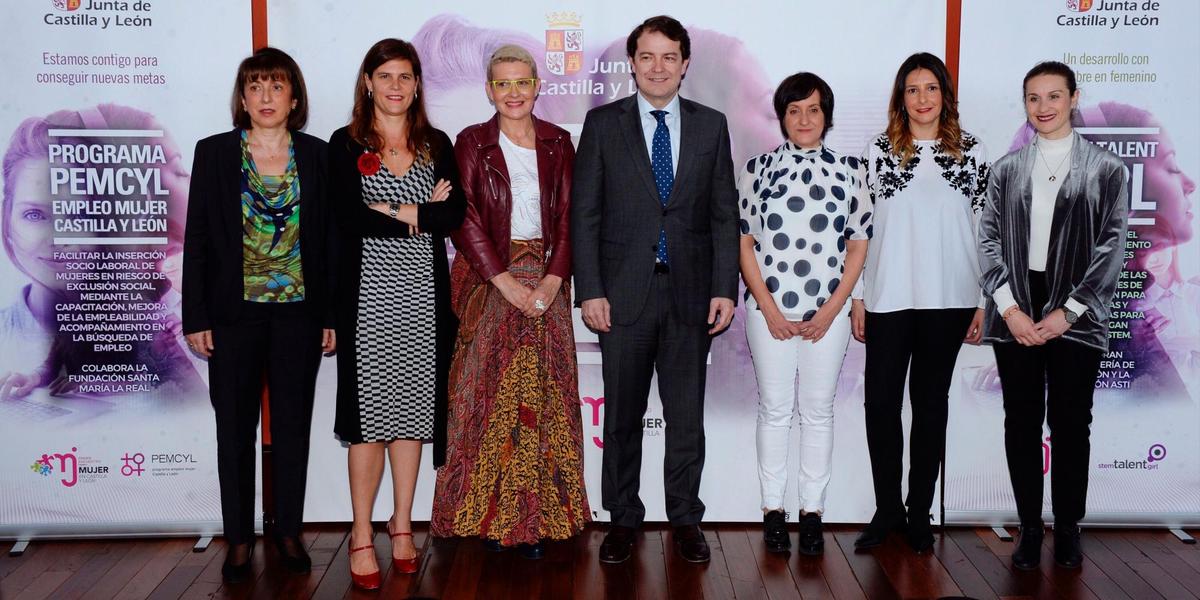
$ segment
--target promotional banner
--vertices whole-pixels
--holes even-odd
[[[942,54],[945,37],[945,2],[931,1],[892,6],[863,1],[738,6],[669,2],[650,8],[635,2],[535,2],[503,6],[481,1],[399,5],[375,0],[348,7],[334,4],[304,5],[279,1],[269,2],[270,43],[294,55],[304,71],[313,102],[308,132],[324,137],[348,122],[357,70],[366,51],[378,38],[397,37],[413,41],[422,57],[424,95],[433,123],[453,138],[460,130],[494,114],[484,93],[487,58],[502,43],[519,43],[536,58],[543,87],[534,113],[578,135],[587,110],[635,93],[625,52],[626,36],[645,18],[662,12],[679,18],[689,30],[693,53],[680,95],[724,112],[729,120],[735,165],[783,143],[771,101],[776,85],[786,76],[799,71],[815,71],[831,85],[836,99],[834,125],[826,141],[831,148],[857,155],[886,124],[886,107],[896,68],[911,52],[926,51]],[[734,324],[712,345],[705,406],[707,449],[701,497],[707,506],[706,520],[759,521],[761,516],[755,445],[757,386],[746,342],[744,308],[739,306]],[[862,345],[851,341],[836,404],[834,467],[825,520],[868,521],[874,508],[864,434],[862,399]],[[348,520],[351,516],[345,450],[332,435],[335,381],[331,364],[321,374],[313,428],[306,519],[319,521]],[[586,483],[597,519],[605,520],[599,492],[604,398],[597,338],[581,324],[576,310],[576,339],[584,426]],[[654,385],[646,415],[641,494],[650,520],[664,520],[662,469],[665,424]],[[418,485],[414,519],[429,518],[434,475],[427,454]],[[390,516],[392,500],[386,474],[374,516],[381,520]],[[784,507],[798,511],[794,481]],[[792,471],[799,467],[793,450]]]
[[[3,142],[2,221],[3,254],[0,258],[0,505],[0,537],[220,531],[220,514],[213,419],[206,388],[207,367],[186,351],[180,335],[180,265],[192,150],[196,139],[230,127],[229,96],[237,62],[251,51],[249,9],[235,0],[192,3],[154,1],[28,0],[8,5],[0,53],[5,69],[5,101],[0,106],[0,138]]]
[[[1033,133],[1024,123],[1021,81],[1026,71],[1042,60],[1060,60],[1076,70],[1081,97],[1073,124],[1086,139],[1121,156],[1127,168],[1131,211],[1123,271],[1113,300],[1109,350],[1103,357],[1094,401],[1087,520],[1096,524],[1200,524],[1200,243],[1196,239],[1192,201],[1200,168],[1200,115],[1193,100],[1200,96],[1199,41],[1196,34],[1200,5],[1182,0],[1141,1],[1045,0],[1019,3],[963,2],[959,99],[964,125],[983,138],[995,159],[1032,141]],[[960,356],[949,427],[946,493],[946,520],[959,523],[1012,523],[1017,520],[1004,456],[1002,401],[990,348],[977,348]],[[1053,442],[1047,429],[1043,446],[1047,481],[1054,476]],[[1050,485],[1045,486],[1046,519],[1050,519]]]

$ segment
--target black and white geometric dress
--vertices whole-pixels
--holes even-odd
[[[400,439],[428,440],[433,438],[435,399],[436,323],[432,236],[426,232],[412,237],[397,238],[365,237],[362,244],[362,263],[355,340],[357,351],[357,372],[361,434],[363,443]],[[429,161],[416,161],[404,176],[396,177],[384,165],[374,175],[362,176],[363,201],[368,204],[395,202],[402,204],[421,204],[429,201],[434,183],[434,167]]]

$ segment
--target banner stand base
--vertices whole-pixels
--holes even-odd
[[[22,556],[29,546],[30,540],[26,539],[20,539],[15,542],[8,553],[10,557],[17,557]]]
[[[1184,544],[1193,545],[1197,543],[1196,539],[1181,528],[1173,528],[1169,531]]]
[[[205,535],[200,537],[195,544],[191,550],[195,553],[201,553],[206,551],[213,540],[212,536]]]
[[[1007,542],[1012,542],[1014,538],[1004,527],[992,527],[993,533],[998,537],[1000,541]]]

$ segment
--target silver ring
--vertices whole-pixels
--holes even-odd
[[[539,299],[534,302],[534,307],[538,310],[545,310],[546,306],[543,300]]]

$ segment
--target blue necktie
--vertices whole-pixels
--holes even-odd
[[[654,110],[650,112],[658,122],[652,138],[652,168],[661,204],[665,210],[672,190],[674,177],[673,173],[671,143],[669,130],[665,122],[667,111],[661,110]],[[656,261],[665,265],[669,264],[665,228],[665,224],[660,229],[658,242],[656,248]]]

